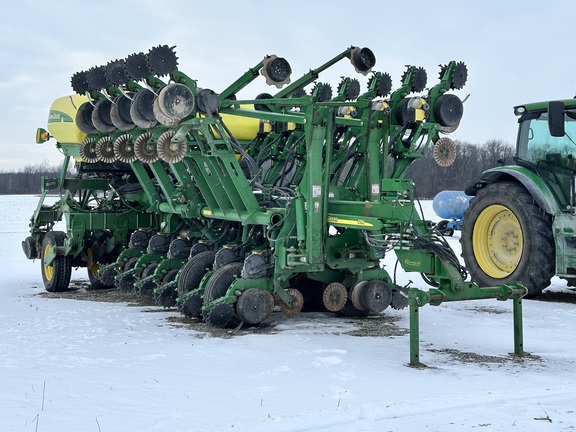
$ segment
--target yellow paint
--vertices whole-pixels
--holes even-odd
[[[333,223],[345,225],[358,226],[363,226],[370,227],[374,226],[374,225],[361,219],[353,220],[348,219],[344,219],[336,217],[328,216],[328,219],[327,217],[329,223]]]
[[[69,144],[79,144],[85,139],[86,135],[78,129],[75,122],[77,110],[82,104],[88,100],[86,96],[74,94],[69,96],[62,97],[54,101],[50,109],[48,120],[48,130],[53,137],[60,143]]]

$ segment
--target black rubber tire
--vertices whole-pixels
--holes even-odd
[[[202,278],[212,269],[216,251],[208,250],[192,256],[183,267],[179,277],[177,289],[179,297],[199,287]],[[200,294],[194,294],[187,297],[181,306],[180,312],[185,316],[191,318],[198,318],[202,317],[202,307],[203,301]]]
[[[64,232],[56,231],[51,231],[45,234],[42,244],[41,258],[40,263],[43,282],[46,290],[50,292],[63,292],[68,290],[69,285],[71,278],[72,265],[70,256],[56,256],[51,265],[46,267],[44,264],[44,255],[51,249],[58,246],[63,246],[67,236]]]
[[[242,274],[243,262],[234,262],[225,265],[215,270],[206,284],[204,295],[204,305],[208,304],[213,301],[224,296],[234,280]],[[240,324],[240,320],[234,311],[230,318],[226,323],[222,323],[218,320],[212,319],[209,312],[203,311],[202,314],[205,321],[210,324],[215,324],[221,327],[235,327]],[[233,305],[230,302],[230,305],[233,309]]]
[[[205,251],[191,257],[183,267],[178,282],[178,295],[181,296],[197,288],[201,281],[208,271],[212,269],[216,252],[211,250],[209,251]]]
[[[462,254],[472,280],[481,286],[493,286],[517,281],[522,283],[528,290],[528,296],[536,296],[544,289],[550,285],[551,279],[555,273],[555,247],[551,224],[551,217],[538,206],[529,192],[520,184],[513,182],[490,183],[484,188],[479,190],[476,196],[471,200],[468,208],[465,212],[461,236]],[[486,225],[490,218],[482,215],[483,211],[489,212],[498,208],[494,206],[502,206],[511,212],[517,220],[522,236],[522,245],[521,256],[514,268],[504,271],[501,275],[494,272],[492,276],[486,273],[482,268],[479,261],[483,262],[485,267],[492,265],[496,268],[490,253],[475,250],[473,244],[474,234],[479,235],[482,224]],[[487,234],[485,244],[489,244]],[[480,244],[477,249],[484,245]]]

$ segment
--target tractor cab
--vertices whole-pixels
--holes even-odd
[[[556,199],[562,211],[573,211],[575,206],[574,191],[574,181],[576,169],[576,101],[572,100],[565,101],[555,101],[547,103],[537,103],[515,107],[515,112],[519,116],[519,128],[517,144],[517,163],[532,168],[544,180]]]

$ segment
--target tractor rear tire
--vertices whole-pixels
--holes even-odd
[[[49,266],[45,264],[45,257],[53,248],[64,245],[65,240],[67,236],[64,232],[56,231],[49,231],[45,236],[42,243],[41,260],[41,269],[43,282],[46,290],[50,292],[63,292],[68,290],[69,285],[71,278],[72,265],[70,256],[57,255]]]
[[[479,190],[476,196],[471,201],[464,215],[461,239],[462,255],[473,281],[482,286],[492,286],[514,282],[521,282],[528,290],[528,297],[536,296],[549,286],[555,271],[555,248],[551,225],[551,218],[537,205],[529,192],[520,184],[513,182],[490,183],[484,188]]]

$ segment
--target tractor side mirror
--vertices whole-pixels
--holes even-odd
[[[565,135],[564,114],[564,106],[563,102],[559,101],[550,101],[548,108],[548,125],[549,131],[551,136],[556,137],[562,137]]]

